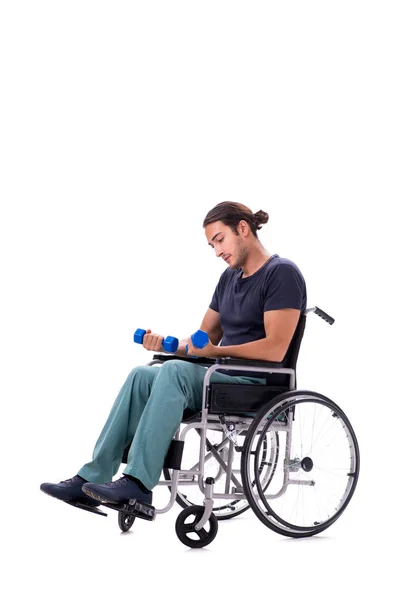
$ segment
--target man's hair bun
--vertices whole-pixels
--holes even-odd
[[[262,225],[267,223],[269,219],[269,215],[264,211],[260,210],[255,213],[254,212],[254,217],[257,229],[257,230],[261,229]]]

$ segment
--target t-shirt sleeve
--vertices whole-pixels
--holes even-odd
[[[304,293],[305,284],[301,276],[293,266],[289,264],[279,264],[266,283],[264,290],[264,311],[275,310],[290,308],[301,310]]]
[[[215,289],[209,308],[217,312],[220,312],[220,303],[224,287],[224,274],[223,272]]]

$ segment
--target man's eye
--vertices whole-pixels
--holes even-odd
[[[222,242],[224,238],[219,239],[221,240],[216,240],[217,243],[221,243]],[[211,245],[212,249],[214,249],[214,247],[215,246]]]

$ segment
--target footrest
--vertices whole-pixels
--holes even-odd
[[[66,503],[78,508],[97,514],[103,516],[107,517],[107,513],[106,513],[102,511],[97,507],[88,505],[83,503],[71,501],[63,501],[66,502]]]
[[[118,506],[117,509],[121,512],[146,520],[151,521],[155,519],[155,507],[143,502],[139,502],[138,500],[134,499],[130,499],[127,503]]]

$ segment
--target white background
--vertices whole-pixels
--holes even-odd
[[[399,397],[395,369],[398,364],[398,237],[395,213],[399,197],[399,14],[397,2],[208,2],[7,1],[0,5],[1,298],[1,370],[2,542],[6,551],[7,599],[29,594],[34,597],[129,597],[151,592],[160,597],[281,593],[281,597],[331,598],[369,592],[393,597],[395,549],[389,551],[389,543],[398,539],[396,476]],[[128,535],[120,535],[114,512],[107,520],[72,508],[39,492],[40,482],[70,478],[88,459],[113,401],[131,367],[149,362],[152,355],[132,343],[133,332],[139,327],[182,338],[198,329],[224,265],[207,245],[201,222],[210,209],[223,200],[239,201],[271,216],[258,236],[266,248],[296,262],[308,282],[308,306],[318,305],[337,320],[332,327],[314,315],[310,316],[298,363],[298,388],[317,390],[335,400],[350,417],[361,446],[362,468],[355,496],[341,519],[319,537],[298,541],[282,538],[266,529],[251,512],[221,525],[216,541],[202,551],[188,551],[173,532],[177,508],[149,523],[140,520]],[[155,504],[164,494],[156,489]]]

